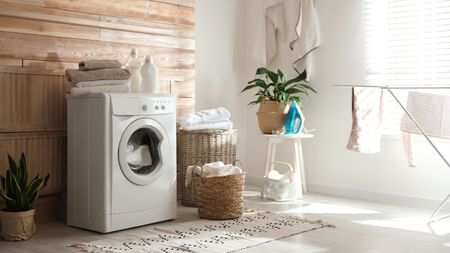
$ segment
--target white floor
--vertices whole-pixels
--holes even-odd
[[[335,252],[355,253],[390,252],[401,253],[424,252],[429,253],[450,252],[450,219],[440,222],[429,227],[426,222],[431,211],[427,210],[398,206],[313,194],[306,195],[303,201],[281,203],[261,200],[257,192],[248,191],[246,195],[245,207],[260,210],[267,210],[291,213],[302,213],[305,217],[314,218],[320,218],[335,225],[337,228],[326,228],[297,235],[246,250],[245,252],[300,252],[305,253],[312,252],[316,253]],[[0,241],[0,253],[15,252],[19,253],[34,252],[80,252],[65,246],[70,244],[105,239],[109,236],[130,232],[126,231],[105,235],[69,227],[60,222],[38,224],[38,232],[27,242],[10,242]],[[169,221],[173,223],[196,219],[196,209],[184,207],[178,207],[179,218],[175,221]]]

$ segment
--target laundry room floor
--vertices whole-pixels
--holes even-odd
[[[305,217],[315,219],[319,218],[336,226],[336,228],[326,228],[292,236],[254,247],[240,252],[300,252],[304,253],[335,252],[355,253],[370,252],[409,252],[450,252],[450,219],[445,220],[428,227],[426,222],[431,210],[392,205],[314,194],[306,194],[303,201],[283,202],[276,202],[261,200],[257,191],[246,191],[245,206],[256,210],[262,210],[301,214]],[[108,236],[120,233],[129,233],[129,230],[104,235],[67,226],[61,222],[52,222],[38,225],[38,231],[31,239],[25,242],[10,242],[0,241],[0,253],[13,253],[43,252],[47,253],[74,252],[81,252],[77,249],[65,247],[71,244],[109,238]],[[178,211],[178,219],[167,223],[176,223],[198,219],[195,208],[179,206]]]

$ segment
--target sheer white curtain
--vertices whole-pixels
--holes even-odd
[[[450,0],[365,0],[367,73],[366,74],[368,84],[410,85],[450,85]],[[400,118],[402,113],[401,109],[388,94],[385,98],[384,115],[384,135],[398,135]],[[406,103],[407,92],[398,92],[402,100]],[[443,93],[445,91],[439,90],[437,92]]]

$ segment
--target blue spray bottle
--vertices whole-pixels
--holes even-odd
[[[285,130],[286,130],[285,134],[298,134],[303,129],[304,123],[304,116],[299,106],[295,100],[294,100],[291,105],[287,115],[284,122]]]

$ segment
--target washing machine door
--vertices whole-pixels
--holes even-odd
[[[157,122],[148,118],[144,118],[133,121],[126,129],[121,137],[118,152],[119,164],[122,171],[126,178],[131,182],[137,185],[146,185],[150,184],[157,179],[163,167],[164,156],[169,153],[169,147],[167,135],[161,125]]]

